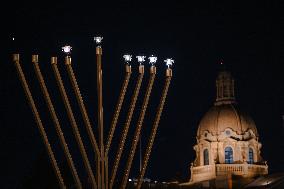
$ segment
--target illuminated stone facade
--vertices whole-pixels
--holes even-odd
[[[259,175],[264,175],[268,173],[268,166],[261,156],[261,145],[256,127],[254,121],[246,114],[239,110],[235,101],[234,80],[229,72],[225,71],[221,71],[216,80],[216,87],[217,91],[216,100],[213,107],[208,111],[200,121],[197,133],[197,143],[194,147],[196,154],[196,159],[191,165],[190,169],[191,173],[191,177],[190,182],[197,182],[214,179],[230,174],[245,177],[253,177]]]

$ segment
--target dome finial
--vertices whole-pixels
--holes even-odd
[[[225,71],[226,69],[226,68],[223,58],[222,58],[218,61],[218,65],[221,71]]]
[[[220,65],[223,65],[223,59],[220,60]]]

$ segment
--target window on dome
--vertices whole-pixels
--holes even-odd
[[[249,148],[249,164],[253,164],[254,162],[253,153],[253,149],[251,148]]]
[[[209,154],[208,149],[206,149],[203,151],[204,161],[204,165],[209,165]]]
[[[232,164],[233,162],[233,151],[231,147],[226,147],[225,150],[225,163],[228,164]]]

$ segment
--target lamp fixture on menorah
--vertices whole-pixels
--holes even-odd
[[[96,45],[97,81],[98,113],[97,117],[98,123],[98,142],[95,136],[92,124],[91,124],[71,63],[71,53],[72,47],[68,45],[61,48],[65,55],[65,65],[70,82],[78,104],[92,149],[95,155],[95,162],[90,161],[75,118],[57,63],[57,57],[51,57],[51,64],[66,112],[82,158],[84,168],[87,173],[88,179],[92,188],[97,189],[111,189],[115,187],[115,182],[120,160],[123,152],[126,139],[142,83],[145,71],[144,64],[146,56],[136,56],[138,64],[138,74],[128,110],[126,118],[111,171],[110,179],[109,176],[109,152],[121,109],[132,73],[132,65],[130,64],[133,55],[127,54],[123,56],[125,63],[125,75],[109,130],[107,140],[104,140],[103,105],[102,80],[102,37],[93,37]],[[67,143],[58,117],[43,76],[39,66],[38,55],[32,55],[32,61],[37,78],[55,128],[61,146],[76,187],[81,189],[84,185],[78,173]],[[59,183],[60,188],[66,188],[60,169],[57,162],[42,121],[31,92],[20,64],[20,58],[19,54],[13,54],[13,59],[21,82],[35,119],[38,128],[40,132]],[[155,78],[157,57],[153,56],[148,57],[150,66],[149,70],[150,74],[147,86],[139,116],[135,129],[130,151],[127,161],[125,170],[123,171],[123,177],[120,183],[120,188],[125,189],[127,185],[128,179],[143,123]],[[174,61],[170,58],[165,60],[167,67],[165,84],[161,96],[148,143],[139,176],[137,188],[140,189],[142,184],[145,172],[148,162],[166,97],[172,75],[172,71],[171,67]],[[93,172],[91,164],[96,164],[96,170]]]

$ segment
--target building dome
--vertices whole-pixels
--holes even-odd
[[[256,126],[252,118],[243,112],[239,110],[239,108],[235,105],[237,104],[222,104],[218,105],[215,105],[204,115],[199,124],[198,130],[197,133],[197,137],[199,138],[207,132],[212,134],[213,135],[219,135],[223,132],[228,128],[235,132],[239,135],[242,135],[250,130],[252,131],[255,136],[258,136]]]
[[[235,97],[234,80],[230,72],[226,71],[221,71],[218,75],[216,81],[216,99],[214,105],[204,116],[201,120],[198,128],[197,137],[199,138],[207,132],[214,136],[218,136],[226,130],[230,130],[234,132],[238,135],[243,135],[247,132],[253,132],[249,133],[257,137],[258,133],[254,122],[252,118],[243,112],[237,107]]]
[[[199,124],[197,134],[197,143],[193,147],[196,153],[196,158],[192,163],[190,168],[191,174],[190,182],[199,182],[214,179],[218,180],[218,182],[228,175],[235,175],[247,178],[252,178],[256,176],[268,174],[268,166],[261,156],[261,150],[262,144],[260,143],[256,126],[252,118],[238,108],[235,98],[234,80],[230,73],[224,70],[218,73],[216,81],[216,99],[214,104],[205,115],[204,115]],[[221,188],[227,188],[222,186]]]

